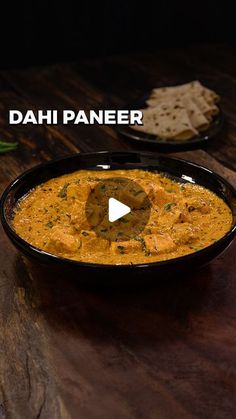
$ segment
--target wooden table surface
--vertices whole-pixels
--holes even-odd
[[[20,255],[13,247],[1,229],[0,242],[0,418],[27,419],[35,418],[124,419],[136,418],[167,419],[199,418],[204,419],[236,418],[236,274],[235,259],[236,241],[219,257],[206,267],[184,278],[178,278],[141,291],[112,293],[81,289],[77,283],[60,281],[55,278],[48,282],[37,281]],[[236,186],[236,50],[229,46],[217,45],[175,50],[161,50],[155,54],[134,54],[109,58],[86,60],[71,64],[55,64],[36,68],[2,71],[0,75],[0,138],[7,140],[16,139],[20,144],[17,151],[0,156],[0,191],[21,172],[41,162],[79,151],[116,150],[147,150],[146,146],[136,145],[121,137],[109,126],[8,126],[8,109],[95,109],[118,106],[128,103],[153,86],[199,79],[222,95],[222,107],[226,120],[225,128],[219,138],[203,149],[174,154],[214,169]]]

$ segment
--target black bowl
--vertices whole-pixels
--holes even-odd
[[[105,152],[84,153],[74,155],[37,166],[21,175],[8,186],[1,198],[1,219],[5,232],[16,247],[32,261],[36,262],[36,265],[44,267],[47,272],[65,273],[67,277],[72,276],[86,283],[90,281],[100,284],[104,280],[114,284],[138,282],[149,279],[159,280],[173,274],[178,276],[182,272],[206,264],[222,252],[232,241],[236,233],[236,192],[231,185],[222,178],[208,169],[187,161],[168,157],[154,153],[124,152]],[[131,265],[111,265],[87,263],[74,261],[49,254],[29,244],[16,234],[11,225],[13,210],[17,201],[37,185],[52,178],[81,169],[100,170],[128,169],[139,168],[159,172],[163,172],[177,181],[185,183],[190,181],[203,186],[214,192],[228,204],[233,214],[233,224],[229,232],[219,240],[208,247],[191,254],[166,261]]]

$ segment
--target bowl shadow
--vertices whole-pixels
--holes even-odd
[[[24,262],[20,256],[16,262],[16,269],[22,272],[18,285],[25,288],[25,294],[28,302],[40,316],[43,316],[48,328],[54,333],[65,332],[79,338],[81,334],[95,343],[102,344],[116,340],[123,342],[133,340],[136,345],[151,345],[157,342],[172,341],[188,335],[192,329],[192,322],[197,315],[203,311],[210,305],[218,305],[224,291],[227,287],[227,275],[224,282],[215,283],[216,278],[212,275],[211,264],[193,272],[186,272],[167,278],[162,278],[157,281],[144,282],[138,286],[121,287],[115,287],[92,285],[87,286],[73,278],[68,273],[50,270],[24,258]],[[213,290],[221,286],[221,292],[217,294],[218,298],[213,301],[211,296],[216,294]]]

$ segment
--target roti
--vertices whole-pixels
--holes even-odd
[[[176,95],[174,96],[182,95],[186,93],[190,93],[190,94],[203,96],[207,102],[207,103],[212,104],[219,102],[220,98],[214,91],[207,88],[203,86],[198,80],[188,83],[176,86],[160,88],[156,88],[152,90],[151,94],[151,98],[159,98],[163,96],[170,95]]]
[[[143,126],[133,126],[134,129],[154,135],[164,139],[168,139],[175,138],[179,140],[185,140],[191,138],[198,133],[192,124],[187,111],[182,104],[183,103],[178,104],[171,102],[158,104],[158,105],[154,107],[142,110],[143,114]]]
[[[192,82],[177,86],[157,88],[153,89],[146,103],[149,106],[143,110],[143,126],[132,126],[133,129],[165,139],[171,139],[186,140],[192,138],[201,132],[208,129],[214,116],[219,113],[219,109],[216,104],[219,100],[219,96],[213,91],[203,86],[198,80]]]
[[[182,101],[188,113],[191,122],[194,128],[200,131],[202,131],[206,130],[209,126],[209,121],[204,114],[201,109],[197,102],[195,101],[193,96],[189,94],[187,94],[183,96]]]

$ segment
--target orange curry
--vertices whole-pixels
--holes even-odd
[[[32,245],[49,253],[78,261],[105,264],[123,264],[148,263],[170,259],[195,252],[208,246],[218,240],[228,232],[232,224],[232,214],[230,209],[224,201],[212,192],[198,185],[189,183],[178,183],[164,175],[138,169],[130,170],[100,171],[82,170],[52,179],[38,186],[20,201],[16,206],[13,219],[13,226],[17,234]],[[140,235],[129,240],[123,240],[122,235],[115,241],[109,240],[109,233],[107,238],[99,237],[91,228],[86,215],[85,207],[88,196],[98,182],[110,177],[121,177],[131,179],[138,183],[146,193],[151,203],[151,209],[149,221]],[[94,207],[94,218],[98,224],[101,220]],[[101,204],[104,191],[101,188]]]

